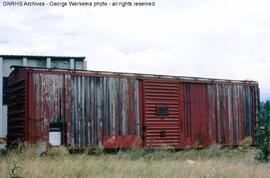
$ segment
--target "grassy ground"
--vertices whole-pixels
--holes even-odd
[[[136,149],[125,151],[120,151],[116,153],[104,154],[97,156],[93,156],[85,154],[77,154],[69,155],[63,149],[57,150],[42,156],[38,156],[32,151],[25,151],[21,154],[12,152],[7,155],[0,156],[0,177],[10,177],[18,175],[26,178],[47,177],[109,177],[107,178],[115,177],[119,178],[132,177],[190,177],[194,178],[199,177],[255,177],[270,177],[270,163],[259,163],[254,160],[254,155],[257,150],[251,149],[244,150],[236,149],[221,149],[217,147],[212,147],[208,149],[198,150],[184,150],[175,152],[171,150],[161,150],[149,151]]]

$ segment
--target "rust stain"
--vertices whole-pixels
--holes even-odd
[[[17,139],[25,140],[32,144],[43,140],[48,146],[50,129],[56,126],[61,128],[62,136],[61,140],[62,144],[71,147],[85,147],[102,143],[106,148],[141,146],[152,147],[160,146],[191,147],[201,147],[217,143],[225,145],[237,145],[244,137],[251,136],[254,142],[256,121],[258,121],[256,113],[259,109],[259,92],[258,83],[248,82],[206,79],[176,77],[135,74],[122,74],[86,71],[48,70],[29,68],[19,68],[12,72],[9,78],[8,129],[8,144]]]

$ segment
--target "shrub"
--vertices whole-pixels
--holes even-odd
[[[85,153],[88,155],[94,155],[95,153],[95,151],[96,147],[94,146],[90,146],[85,149]]]
[[[7,154],[6,153],[6,149],[1,149],[0,147],[0,156]]]
[[[241,141],[239,142],[239,146],[243,147],[245,149],[250,148],[250,147],[252,144],[252,137],[248,136],[250,137],[246,137]]]
[[[16,149],[12,150],[14,152],[10,152],[9,158],[7,162],[8,167],[7,167],[8,169],[7,178],[22,178],[24,177],[20,176],[21,166],[19,164],[19,160],[21,160],[21,149],[15,150]]]
[[[134,147],[135,148],[133,148],[129,150],[128,151],[128,155],[131,160],[138,160],[144,158],[148,153],[146,149]]]
[[[22,141],[17,141],[14,145],[13,144],[11,148],[10,146],[10,154],[16,156],[16,155],[19,156],[17,155],[21,156],[21,155],[25,150],[25,143],[21,142]]]
[[[211,158],[220,157],[222,152],[222,146],[219,144],[215,144],[211,145],[208,149],[205,149],[205,154],[206,158]]]
[[[69,152],[67,148],[63,146],[58,146],[60,147],[53,147],[48,150],[45,155],[50,157],[57,158],[62,158],[69,155]]]
[[[157,149],[153,150],[152,152],[150,152],[144,156],[144,159],[147,160],[160,160],[158,161],[163,160],[177,160],[177,158],[172,150],[164,149]]]
[[[148,159],[147,154],[148,156],[149,150],[144,149],[142,148],[134,147],[130,149],[122,149],[118,150],[117,157],[119,159],[124,159],[135,160],[139,160],[145,158],[143,159]]]
[[[257,125],[256,132],[256,147],[260,149],[262,151],[258,153],[255,158],[256,159],[260,161],[268,161],[269,150],[270,146],[270,101],[265,102],[267,103],[262,103],[261,106],[261,110],[259,114],[258,113],[259,119],[259,124]]]
[[[85,153],[89,155],[92,155],[99,156],[105,153],[105,152],[104,148],[102,144],[98,144],[100,145],[95,146],[97,145],[91,146],[90,145],[87,149],[86,147]]]
[[[29,144],[21,142],[17,142],[16,145],[17,146],[10,147],[8,150],[8,154],[12,156],[16,156],[23,157],[31,158],[40,156],[41,154],[39,150],[40,146],[39,144]]]
[[[265,153],[263,153],[260,149],[255,155],[255,160],[263,162],[263,161],[267,161],[268,160]]]
[[[12,161],[7,164],[9,164],[8,167],[8,176],[6,177],[11,178],[23,178],[19,173],[21,169],[21,166],[19,166],[17,160],[12,160]]]
[[[162,145],[159,149],[169,152],[173,153],[176,152],[175,147],[166,145],[163,146]]]
[[[97,156],[99,156],[104,154],[105,152],[105,150],[102,144],[100,144],[96,147],[95,154]]]

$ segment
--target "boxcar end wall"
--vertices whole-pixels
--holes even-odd
[[[110,72],[82,71],[74,71],[54,69],[50,70],[30,68],[15,68],[9,78],[8,127],[8,145],[18,139],[24,140],[30,143],[44,142],[48,145],[65,145],[71,147],[86,147],[92,145],[103,144],[105,148],[152,147],[162,146],[189,147],[207,146],[216,143],[226,145],[237,145],[244,138],[250,136],[254,139],[255,135],[256,113],[259,108],[259,90],[257,82],[245,81],[236,81],[189,78],[185,78],[169,76],[158,76],[138,74],[122,74]]]

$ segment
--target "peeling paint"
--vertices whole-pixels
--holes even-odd
[[[28,68],[19,68],[12,72],[9,78],[8,131],[8,144],[19,138],[33,144],[39,141],[49,143],[49,131],[55,127],[59,127],[62,133],[61,144],[71,147],[86,147],[92,145],[102,144],[108,148],[139,146],[151,147],[162,146],[189,147],[207,146],[216,143],[224,145],[238,145],[241,140],[248,136],[255,137],[255,126],[258,119],[256,114],[259,109],[259,90],[257,82],[236,81],[205,79],[200,81],[196,78],[187,78],[137,74],[123,74],[87,71],[51,70]]]

